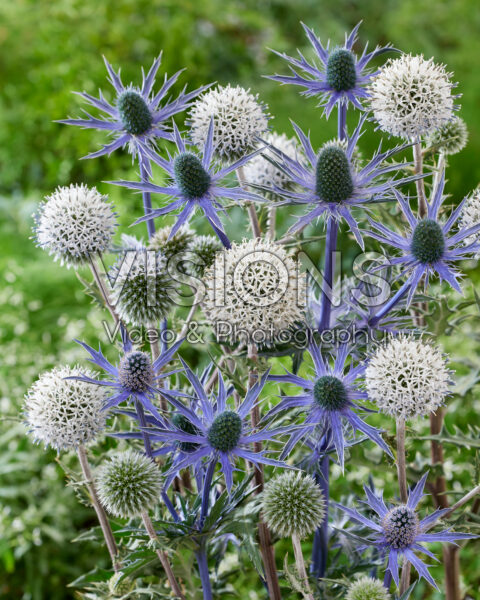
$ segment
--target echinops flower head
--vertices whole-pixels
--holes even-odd
[[[156,250],[162,253],[168,261],[173,256],[179,255],[186,252],[195,235],[191,227],[185,226],[180,229],[171,237],[170,237],[172,226],[166,226],[157,230],[149,241],[148,249]]]
[[[153,508],[158,501],[162,487],[162,477],[157,465],[149,458],[133,450],[129,450],[125,452],[113,455],[108,462],[101,469],[97,478],[97,484],[100,501],[107,511],[115,516],[125,518],[137,516]]]
[[[348,587],[346,598],[345,600],[391,600],[391,595],[384,586],[382,581],[366,576],[362,576],[354,582]]]
[[[206,145],[210,123],[213,117],[214,129],[213,142],[216,154],[219,158],[228,160],[237,159],[254,149],[257,144],[257,137],[262,135],[267,130],[269,117],[266,106],[259,101],[258,94],[254,94],[240,86],[233,87],[229,84],[210,90],[198,98],[192,106],[190,113],[191,136],[194,143],[201,148]]]
[[[455,108],[452,90],[455,85],[450,81],[451,76],[442,65],[435,63],[432,58],[427,60],[422,56],[404,54],[399,58],[389,60],[369,85],[371,109],[380,129],[390,134],[408,140],[417,139],[436,130],[452,119]]]
[[[478,226],[480,223],[480,185],[468,196],[463,208],[460,219],[460,227],[465,230],[469,230],[470,228]],[[464,241],[465,247],[475,243],[480,243],[480,232],[476,231],[466,238]],[[480,248],[479,246],[476,256],[476,258],[480,258]]]
[[[287,471],[271,479],[266,485],[262,495],[262,513],[267,524],[274,533],[282,537],[288,537],[295,535],[303,538],[314,532],[322,522],[325,516],[325,504],[323,494],[320,488],[312,477],[301,472],[293,471]]]
[[[109,394],[103,387],[71,378],[81,376],[93,378],[94,372],[77,367],[60,366],[42,374],[39,378],[30,388],[25,396],[24,411],[27,426],[30,433],[36,441],[59,451],[75,449],[94,440],[105,427],[106,413],[102,410]]]
[[[426,415],[438,409],[450,393],[451,379],[446,360],[438,348],[420,339],[416,339],[412,336],[400,336],[391,339],[386,345],[379,346],[367,365],[365,376],[367,393],[371,401],[375,403],[381,412],[395,417],[410,418]]]
[[[192,261],[190,264],[190,268],[193,274],[202,277],[206,270],[214,264],[217,252],[219,252],[224,248],[218,238],[212,235],[203,235],[201,236],[195,236],[189,247],[189,250],[192,254]]]
[[[430,135],[427,140],[427,146],[448,155],[453,155],[459,153],[466,145],[468,141],[468,130],[464,120],[458,116],[454,116],[452,119],[441,126]]]
[[[117,225],[116,216],[112,204],[107,201],[107,196],[101,194],[94,188],[90,188],[85,185],[72,185],[68,187],[59,187],[41,204],[35,219],[34,231],[37,244],[45,250],[63,265],[70,267],[77,267],[89,261],[91,255],[101,253],[109,249]]]

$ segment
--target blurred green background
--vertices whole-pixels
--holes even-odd
[[[323,142],[335,133],[335,122],[322,119],[313,99],[301,99],[296,89],[277,85],[261,76],[285,71],[285,66],[267,48],[293,53],[297,47],[309,53],[299,21],[305,22],[323,37],[342,42],[344,32],[363,19],[359,42],[372,45],[390,43],[406,52],[421,53],[447,64],[459,86],[461,113],[471,133],[468,148],[450,160],[448,191],[457,201],[480,182],[480,120],[478,113],[480,90],[480,13],[477,0],[361,0],[248,0],[16,0],[0,4],[0,271],[2,278],[0,328],[2,355],[0,369],[0,597],[8,599],[60,599],[74,597],[65,586],[79,574],[103,562],[104,554],[87,543],[71,544],[71,539],[92,522],[92,513],[80,504],[72,488],[65,486],[65,475],[52,453],[32,445],[26,437],[19,413],[24,392],[39,372],[60,363],[73,362],[83,356],[71,339],[79,335],[92,341],[101,316],[84,295],[74,273],[56,265],[31,242],[31,216],[42,197],[59,185],[82,181],[111,194],[125,226],[132,222],[138,197],[100,182],[137,176],[126,152],[93,161],[78,160],[105,140],[103,134],[55,124],[53,120],[79,115],[82,103],[72,90],[95,93],[100,86],[109,98],[102,53],[116,67],[121,66],[124,81],[139,82],[140,66],[148,68],[160,50],[164,51],[161,71],[171,73],[187,67],[174,93],[187,82],[190,89],[211,81],[238,83],[258,92],[273,116],[273,129],[291,134],[289,117],[311,130],[314,141]],[[455,424],[468,423],[478,415],[478,402],[470,391],[456,405]],[[479,558],[467,553],[462,556],[466,583],[478,586]],[[379,141],[372,126],[362,141],[362,149],[367,156]],[[476,343],[460,344],[450,342],[458,358],[477,352]],[[456,464],[457,473],[468,477],[470,454]]]

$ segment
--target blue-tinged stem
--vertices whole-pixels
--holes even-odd
[[[346,127],[347,105],[345,104],[340,104],[338,107],[337,134],[339,139],[342,140],[346,138]]]
[[[338,233],[338,222],[332,218],[328,220],[327,227],[325,261],[323,279],[322,301],[321,306],[321,313],[318,327],[319,331],[328,330],[330,326],[331,306],[332,308],[330,293],[333,288],[334,270],[334,266],[333,257],[336,250]]]
[[[370,318],[369,324],[371,327],[375,327],[398,303],[405,295],[411,287],[411,282],[407,279],[401,287],[388,301],[379,311],[371,320]]]
[[[196,556],[199,572],[200,577],[202,585],[203,596],[204,600],[212,600],[212,592],[210,579],[209,575],[207,555],[204,546],[197,553],[196,551]]]
[[[144,214],[147,215],[151,213],[152,211],[151,195],[150,192],[143,191],[142,195],[144,210]],[[142,183],[148,183],[149,179],[148,171],[142,161],[140,161],[140,171]],[[151,220],[146,221],[148,236],[149,240],[155,233],[155,228],[154,219],[149,219]]]
[[[216,464],[216,460],[211,460],[207,470],[203,484],[202,501],[201,506],[200,525],[201,529],[207,516],[209,507],[209,500],[212,480]]]
[[[325,516],[321,526],[315,532],[312,553],[312,563],[310,569],[317,577],[321,578],[325,576],[327,563],[328,545],[328,519],[329,497],[329,469],[330,457],[326,453],[320,464],[320,471],[314,476],[322,491],[323,496],[325,500]]]
[[[386,570],[384,578],[383,584],[387,591],[389,591],[391,586],[392,579],[392,575],[390,571],[391,570]]]

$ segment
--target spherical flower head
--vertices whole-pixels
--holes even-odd
[[[463,119],[457,116],[456,116],[444,124],[431,134],[428,138],[427,143],[429,147],[431,147],[448,155],[453,155],[458,153],[466,146],[468,139],[468,129]]]
[[[480,223],[480,185],[471,193],[466,202],[463,209],[460,221],[460,227],[466,230]],[[466,246],[476,242],[480,242],[480,234],[478,232],[469,236],[463,241]],[[480,258],[480,249],[475,257]]]
[[[400,336],[390,340],[387,345],[380,346],[370,360],[366,369],[366,388],[370,400],[377,404],[380,411],[395,417],[411,418],[428,414],[438,409],[449,394],[450,380],[450,374],[447,368],[447,362],[438,348],[412,336]]]
[[[354,187],[350,167],[350,163],[344,149],[340,144],[333,142],[325,145],[319,153],[316,168],[316,192],[319,197],[326,202],[333,203],[339,203],[349,198],[353,191]]]
[[[92,254],[105,252],[109,248],[117,223],[112,204],[107,201],[107,196],[102,195],[94,188],[89,188],[85,185],[70,185],[70,187],[60,187],[41,204],[35,219],[36,223],[34,230],[37,244],[44,249],[63,265],[76,268],[88,261]]]
[[[162,253],[165,257],[167,261],[173,256],[185,253],[188,249],[194,238],[194,232],[187,226],[182,227],[177,233],[170,238],[172,226],[165,226],[165,227],[158,229],[150,239],[148,248]]]
[[[196,257],[195,262],[190,262],[191,269],[194,275],[199,276],[203,276],[206,269],[210,268],[214,263],[217,252],[219,252],[223,249],[223,245],[217,237],[212,235],[204,235],[202,236],[196,236],[190,244],[189,247],[189,251]]]
[[[120,119],[123,125],[124,130],[128,133],[136,136],[144,134],[151,128],[153,121],[152,114],[145,100],[139,92],[132,89],[127,89],[119,95],[117,102],[117,106],[119,113]]]
[[[246,182],[256,186],[270,188],[275,187],[283,189],[290,186],[290,181],[287,175],[270,160],[276,158],[272,151],[267,148],[262,153],[255,156],[247,162],[244,168],[244,173]],[[297,158],[297,144],[294,138],[289,138],[284,134],[280,134],[273,132],[262,136],[263,140],[287,156],[293,159]],[[271,197],[273,195],[269,192],[263,192]]]
[[[120,384],[126,389],[139,393],[144,392],[150,388],[154,381],[154,374],[152,364],[148,354],[141,351],[133,351],[126,354],[121,358],[118,370],[118,376]]]
[[[100,501],[107,511],[117,517],[127,518],[137,516],[143,512],[152,509],[156,504],[160,495],[162,486],[161,474],[157,466],[151,459],[132,450],[113,455],[107,464],[100,469],[97,479],[97,484]]]
[[[366,576],[361,577],[349,586],[347,591],[346,600],[391,600],[391,596],[387,589],[384,586],[382,581]]]
[[[419,532],[419,521],[415,511],[405,505],[400,505],[390,510],[382,520],[382,525],[385,538],[388,544],[395,549],[403,549],[408,547],[414,543],[415,539]]]
[[[262,508],[264,519],[271,530],[282,538],[296,535],[303,538],[314,532],[322,522],[325,515],[324,498],[321,490],[312,477],[301,472],[293,471],[288,471],[270,480],[266,485],[262,497]]]
[[[454,107],[453,85],[450,80],[451,74],[447,73],[444,66],[434,63],[433,59],[426,60],[421,56],[414,56],[406,54],[395,60],[390,59],[373,80],[370,86],[370,102],[374,117],[383,131],[405,139],[414,139],[433,132],[452,119]]]
[[[77,367],[61,366],[42,374],[36,382],[30,388],[25,397],[24,411],[29,432],[36,440],[59,451],[75,449],[94,440],[105,427],[106,414],[102,409],[109,392],[101,386],[70,378],[80,376],[95,377],[94,372]]]
[[[132,251],[131,261],[126,258],[112,268],[110,276],[114,284],[112,296],[120,317],[127,322],[135,326],[150,326],[167,316],[173,304],[174,295],[177,290],[178,286],[168,272],[166,258],[159,252],[143,250]]]
[[[419,221],[414,230],[411,243],[411,250],[414,257],[425,265],[434,263],[442,257],[446,246],[445,239],[441,225],[435,220],[426,218]]]
[[[324,409],[334,411],[341,410],[348,402],[348,395],[344,383],[336,377],[331,375],[324,375],[315,382],[313,390],[313,396],[316,403]]]
[[[268,240],[255,239],[236,244],[219,254],[214,265],[206,271],[204,280],[206,292],[203,302],[203,309],[207,319],[217,332],[224,329],[223,324],[227,324],[231,331],[240,330],[244,332],[258,343],[270,343],[273,336],[292,327],[295,322],[303,320],[304,308],[304,300],[306,292],[304,278],[298,274],[296,264],[283,248]]]
[[[214,124],[214,136],[213,140],[216,154],[222,159],[230,160],[239,158],[255,148],[257,144],[257,137],[267,130],[269,116],[266,111],[267,107],[258,101],[258,96],[239,86],[233,87],[228,85],[224,87],[220,86],[205,93],[193,104],[190,114],[191,136],[194,143],[202,148],[206,144],[208,130],[213,116]]]

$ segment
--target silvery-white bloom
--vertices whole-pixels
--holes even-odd
[[[274,159],[275,155],[267,148],[262,153],[255,156],[245,165],[244,170],[245,179],[247,183],[262,187],[270,188],[274,187],[283,188],[290,184],[289,179],[285,172],[268,159]],[[263,135],[263,140],[290,158],[295,159],[297,155],[297,145],[294,138],[288,138],[284,133],[280,134],[274,132]]]
[[[217,155],[222,159],[236,159],[253,150],[257,143],[257,138],[267,130],[269,116],[264,105],[258,100],[258,96],[239,86],[234,87],[227,85],[210,90],[197,99],[193,105],[190,112],[191,137],[194,143],[201,147],[205,145],[210,124],[212,117],[214,122],[213,144]]]
[[[450,392],[451,379],[446,360],[438,348],[420,339],[416,339],[412,336],[401,336],[390,339],[386,345],[379,346],[367,365],[365,376],[367,393],[371,401],[377,404],[380,411],[395,417],[410,418],[429,414],[440,407]]]
[[[480,186],[478,186],[469,196],[463,208],[463,209],[460,221],[460,227],[465,230],[480,224]],[[467,246],[475,242],[480,242],[480,233],[478,232],[467,237],[464,241],[465,245]],[[477,258],[480,258],[480,250],[477,254]]]
[[[444,66],[436,63],[431,59],[426,60],[423,56],[415,56],[404,54],[399,59],[390,60],[380,69],[380,73],[373,79],[369,89],[371,97],[370,102],[374,117],[383,131],[405,139],[414,139],[432,132],[442,126],[452,118],[454,107],[453,84],[450,80],[451,74],[446,71]]]
[[[63,265],[76,267],[89,260],[90,255],[103,252],[109,248],[117,224],[116,217],[112,204],[107,201],[107,196],[101,194],[94,188],[90,188],[85,185],[71,185],[67,187],[60,187],[40,205],[38,213],[35,218],[36,223],[34,230],[37,244],[44,249]]]
[[[95,377],[95,372],[77,367],[61,366],[42,374],[36,382],[30,388],[25,397],[24,411],[29,431],[36,441],[43,442],[46,446],[50,446],[58,451],[74,449],[93,440],[105,428],[106,413],[102,410],[104,403],[108,396],[108,390],[101,386],[74,379],[66,379],[72,377],[85,376],[91,378]]]
[[[133,450],[127,451],[113,455],[108,462],[100,469],[97,479],[98,494],[101,502],[108,512],[116,516],[126,518],[140,515],[143,511],[147,511],[155,506],[160,496],[162,487],[162,477],[157,465],[149,458]]]
[[[346,600],[390,600],[391,596],[390,594],[381,581],[367,576],[362,576],[352,583],[348,588]]]
[[[217,254],[216,263],[206,271],[204,280],[206,292],[203,302],[203,310],[207,319],[219,335],[223,331],[226,325],[237,331],[247,332],[247,336],[257,342],[271,341],[272,337],[290,328],[295,322],[303,321],[306,292],[304,276],[297,273],[297,265],[284,248],[268,240],[252,239],[239,244],[233,243],[231,248]]]
[[[449,121],[440,127],[429,136],[427,141],[428,147],[435,147],[436,150],[441,151],[448,155],[453,155],[461,151],[466,146],[468,139],[468,130],[464,120],[456,115]]]
[[[270,529],[276,534],[282,537],[287,537],[294,535],[304,538],[314,531],[323,521],[325,514],[325,504],[323,494],[319,486],[311,476],[298,471],[287,471],[271,479],[266,485],[262,495],[262,510],[264,518]]]

